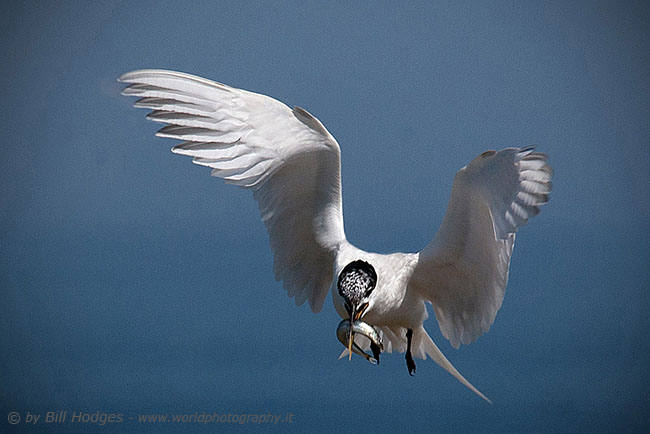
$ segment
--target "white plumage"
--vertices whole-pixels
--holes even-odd
[[[423,327],[427,314],[425,303],[431,302],[442,333],[455,347],[472,342],[489,329],[502,302],[507,284],[509,264],[517,229],[539,212],[539,206],[547,202],[551,175],[546,156],[529,148],[508,148],[498,152],[486,151],[456,173],[447,211],[438,233],[420,253],[384,255],[366,252],[351,245],[345,238],[342,213],[339,144],[318,120],[299,106],[292,109],[272,98],[183,73],[160,70],[140,70],[124,74],[118,80],[129,83],[122,94],[139,97],[134,106],[151,109],[148,119],[167,124],[156,135],[182,140],[172,152],[193,157],[194,163],[212,168],[212,175],[252,191],[269,234],[274,258],[274,274],[298,305],[308,302],[314,312],[319,312],[331,286],[334,305],[342,318],[347,318],[344,302],[336,287],[336,277],[351,261],[362,260],[372,265],[377,273],[376,287],[367,299],[368,305],[362,319],[380,330],[386,344],[385,351],[407,351],[406,330],[413,329],[412,350],[414,357],[430,357],[480,396],[488,400],[456,370],[435,345]]]

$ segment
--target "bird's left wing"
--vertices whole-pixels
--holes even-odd
[[[508,148],[498,152],[488,151],[481,154],[456,174],[448,207],[440,228],[433,240],[420,252],[418,262],[409,284],[410,289],[416,291],[422,298],[431,302],[442,333],[455,348],[473,341],[489,329],[502,302],[507,284],[510,259],[517,229],[540,212],[539,207],[547,202],[550,189],[551,171],[546,155],[534,151],[530,148]]]
[[[122,75],[119,80],[129,84],[123,91],[123,95],[139,97],[134,106],[153,110],[147,117],[153,121],[169,124],[158,131],[157,136],[183,140],[171,150],[176,153],[193,157],[194,163],[212,168],[212,175],[251,191],[258,203],[262,219],[269,233],[274,259],[275,276],[299,306],[308,300],[313,312],[320,311],[332,281],[334,252],[345,238],[342,215],[340,171],[340,149],[338,143],[317,119],[299,106],[292,109],[275,99],[184,73],[162,70],[137,70]]]

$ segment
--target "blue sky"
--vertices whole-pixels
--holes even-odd
[[[52,3],[2,2],[0,18],[2,85],[0,114],[5,145],[0,168],[0,364],[0,422],[3,432],[41,432],[51,426],[29,427],[24,422],[25,414],[62,410],[124,414],[218,412],[295,414],[293,424],[275,427],[219,425],[225,431],[384,431],[408,427],[412,432],[646,432],[649,426],[650,288],[650,192],[647,151],[650,134],[650,9],[646,2],[387,2],[364,6],[338,2],[195,2]],[[119,74],[138,68],[169,68],[197,74],[306,108],[324,123],[342,147],[343,202],[347,237],[359,247],[378,252],[418,251],[432,238],[443,217],[454,173],[485,149],[531,145],[548,154],[555,171],[552,200],[518,235],[505,302],[490,332],[471,345],[455,351],[440,334],[433,317],[424,325],[457,368],[496,404],[488,406],[431,361],[419,361],[417,376],[409,378],[402,355],[386,355],[378,368],[357,357],[352,363],[337,358],[341,348],[334,335],[338,319],[328,298],[321,314],[294,305],[274,279],[268,239],[250,194],[209,177],[209,171],[169,152],[174,141],[154,138],[155,126],[120,93]],[[187,431],[187,426],[124,423],[103,428],[116,432]],[[6,416],[16,410],[24,420],[9,426]],[[88,426],[66,424],[60,430],[87,432]],[[210,425],[191,429],[215,431]]]

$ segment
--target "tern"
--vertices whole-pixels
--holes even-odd
[[[437,347],[422,325],[428,317],[426,304],[431,304],[442,334],[454,348],[470,343],[489,330],[503,301],[516,233],[548,201],[552,173],[546,155],[528,147],[484,151],[456,173],[447,209],[438,232],[420,253],[379,254],[364,251],[348,242],[344,231],[341,189],[341,151],[338,143],[318,119],[301,107],[291,108],[276,99],[185,73],[165,70],[138,70],[123,74],[118,80],[128,84],[122,91],[123,95],[139,97],[133,106],[152,110],[147,116],[149,120],[166,124],[156,135],[183,141],[172,148],[173,153],[192,157],[194,163],[211,168],[211,175],[251,191],[258,204],[262,220],[269,234],[275,277],[299,306],[307,301],[313,312],[320,312],[330,288],[336,312],[345,320],[362,321],[380,331],[386,352],[404,352],[408,371],[412,375],[417,369],[413,358],[430,358],[486,401],[491,401],[460,374]]]

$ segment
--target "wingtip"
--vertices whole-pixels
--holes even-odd
[[[159,69],[138,69],[130,71],[124,73],[117,78],[117,82],[125,82],[130,83],[134,82],[139,78],[140,78],[144,75],[156,74],[157,75],[163,75],[186,74],[169,70]]]
[[[133,76],[145,70],[133,70],[124,73],[120,75],[117,79],[118,82],[131,82]]]

